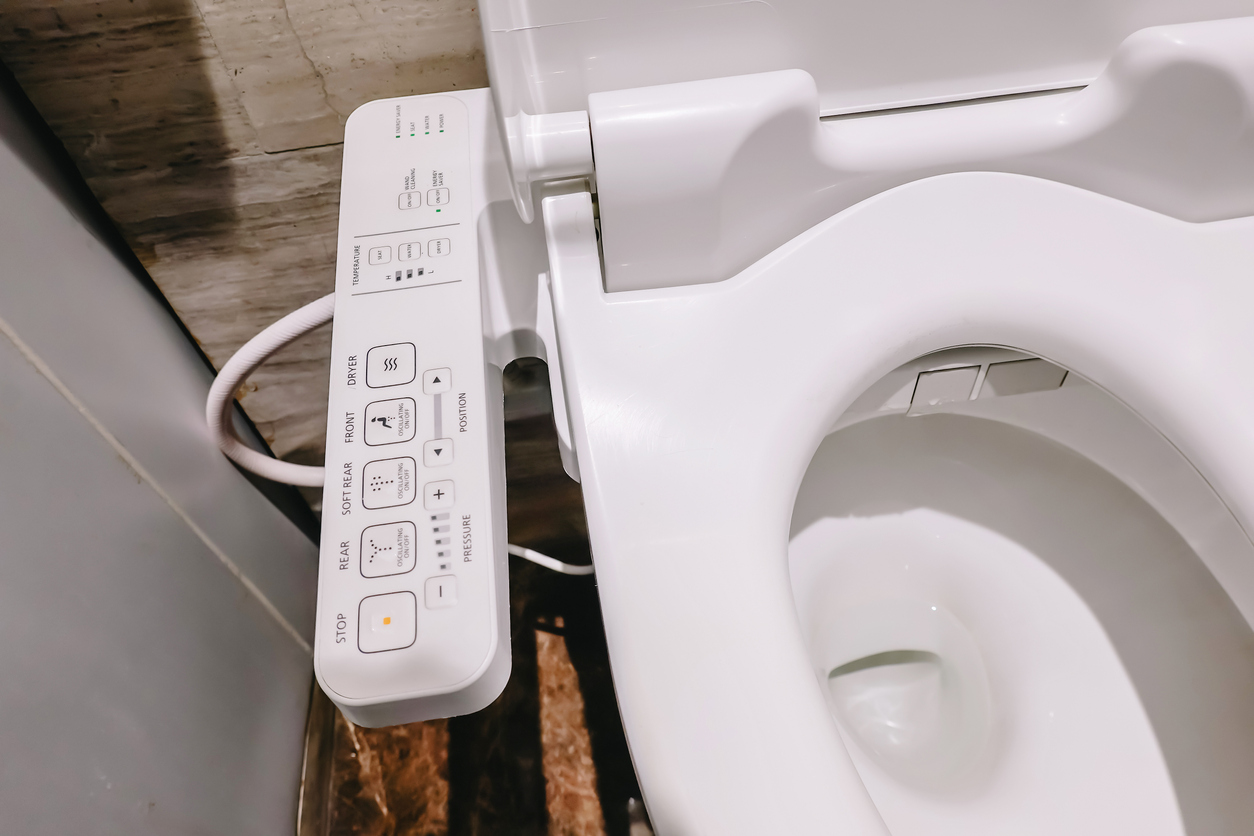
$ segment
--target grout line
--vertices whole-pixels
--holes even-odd
[[[145,483],[174,511],[248,592],[253,595],[270,616],[291,636],[306,654],[312,656],[312,647],[257,586],[208,535],[142,465],[134,456],[89,410],[58,377],[55,373],[17,333],[7,321],[0,317],[0,332],[11,341],[23,356],[88,422],[134,472]]]

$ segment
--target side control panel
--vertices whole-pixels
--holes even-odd
[[[485,367],[473,190],[472,126],[466,103],[454,94],[379,100],[358,108],[346,125],[340,219],[314,667],[321,687],[353,723],[377,726],[462,714],[487,706],[503,689],[510,667],[500,378]]]

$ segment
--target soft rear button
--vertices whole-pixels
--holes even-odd
[[[457,589],[456,576],[450,575],[428,578],[425,583],[425,604],[427,609],[436,609],[447,608],[457,605]]]
[[[368,509],[376,509],[406,505],[414,500],[414,482],[416,467],[414,460],[408,456],[368,462],[362,471],[363,487],[363,506]]]

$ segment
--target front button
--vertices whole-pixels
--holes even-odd
[[[416,353],[413,343],[401,343],[374,347],[370,349],[367,356],[367,386],[374,388],[379,388],[400,385],[412,382],[416,376]]]
[[[374,446],[392,444],[407,441],[414,438],[416,430],[415,414],[416,404],[412,398],[400,398],[389,400],[374,402],[366,406],[364,436],[366,445]]]
[[[426,484],[424,488],[424,505],[427,510],[433,510],[449,508],[454,505],[454,484],[452,480],[443,480]]]
[[[359,632],[358,641],[359,649],[366,654],[405,648],[413,645],[416,639],[416,596],[411,592],[406,591],[366,597],[359,605]]]
[[[368,509],[385,508],[408,504],[413,501],[415,488],[414,478],[416,467],[414,460],[409,457],[394,458],[370,462],[363,468],[363,505]]]

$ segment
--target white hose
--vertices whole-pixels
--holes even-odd
[[[243,444],[234,433],[232,421],[232,405],[235,393],[251,373],[273,354],[299,337],[332,320],[334,313],[334,292],[317,300],[281,318],[248,341],[222,368],[211,387],[206,405],[206,418],[212,436],[222,452],[244,469],[276,482],[311,487],[321,487],[325,479],[325,468],[288,463],[259,453]],[[579,566],[566,563],[527,548],[508,544],[509,553],[561,573],[572,575],[591,575],[594,570],[592,565]]]
[[[262,454],[244,445],[235,434],[232,423],[232,405],[235,393],[251,373],[273,354],[299,337],[332,320],[334,310],[334,293],[325,296],[281,318],[248,341],[222,368],[211,387],[206,406],[206,418],[212,437],[224,454],[248,471],[277,482],[310,487],[322,487],[325,476],[325,468],[285,462]]]
[[[527,548],[508,543],[507,549],[510,554],[530,561],[551,570],[570,575],[588,575],[593,574],[595,568],[591,565],[576,565],[567,563]]]

